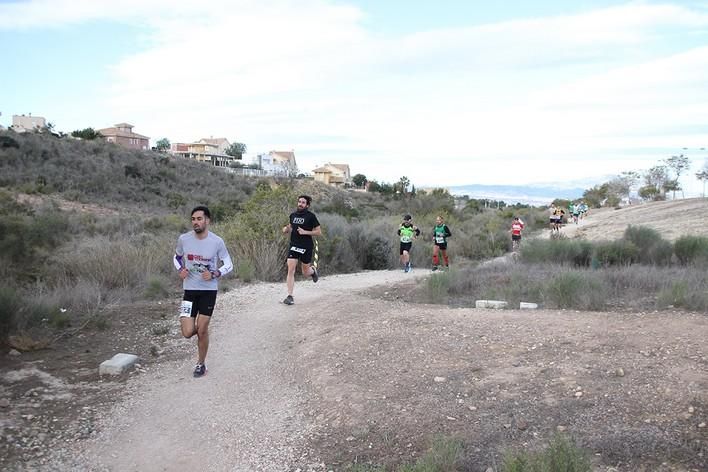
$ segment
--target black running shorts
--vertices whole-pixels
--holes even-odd
[[[408,242],[408,243],[401,242],[400,244],[400,248],[399,253],[401,255],[406,251],[410,253],[412,246],[412,242]]]
[[[207,316],[211,316],[215,306],[217,291],[215,290],[185,290],[183,300],[192,302],[192,306],[191,317],[196,317],[198,313]]]
[[[312,248],[302,248],[292,245],[291,245],[289,249],[288,259],[297,259],[301,262],[305,264],[309,264],[312,260],[312,255],[313,251]]]

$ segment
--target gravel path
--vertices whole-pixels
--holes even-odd
[[[291,336],[298,317],[309,315],[311,307],[329,312],[337,307],[326,303],[315,303],[321,298],[376,285],[397,282],[413,276],[399,271],[378,271],[366,273],[325,277],[316,285],[297,281],[295,293],[296,305],[289,307],[280,303],[285,294],[284,284],[259,284],[220,294],[211,328],[210,350],[207,360],[209,372],[205,378],[195,379],[191,375],[196,353],[195,341],[185,341],[185,359],[154,365],[147,373],[130,379],[121,399],[109,414],[99,422],[96,436],[76,446],[76,451],[55,451],[56,458],[52,470],[168,471],[195,470],[226,471],[266,471],[321,470],[324,466],[307,448],[310,427],[300,406],[305,403],[304,392],[297,387],[296,369],[288,352],[295,346]]]

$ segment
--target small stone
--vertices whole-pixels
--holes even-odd
[[[511,426],[511,424],[509,423],[505,424],[502,426],[506,429],[509,429]]]
[[[446,419],[451,421],[455,421],[457,420],[456,418],[451,416],[447,416]]]
[[[471,411],[476,411],[477,409],[477,407],[475,406],[470,406],[467,408]]]
[[[576,391],[578,392],[574,392],[576,393],[574,394],[576,398],[579,398],[583,396],[583,392],[581,391]]]
[[[617,368],[615,372],[615,375],[619,377],[623,377],[625,376],[625,372],[624,372],[623,368],[619,367],[621,368]]]
[[[15,349],[11,349],[8,353],[9,356],[17,356],[21,355],[21,353]]]
[[[519,419],[516,423],[518,429],[522,431],[526,430],[528,427],[528,423],[527,421],[523,419]]]
[[[688,411],[690,413],[694,413],[695,409],[693,406],[689,406]]]
[[[435,378],[434,376],[434,381],[438,383],[441,383],[446,381],[446,379],[445,377],[437,376]]]
[[[567,428],[566,426],[558,425],[556,428],[557,431],[562,432],[563,432],[567,430]]]
[[[706,423],[705,422],[701,422],[698,426],[700,428],[704,428],[706,427]]]
[[[1,398],[3,399],[0,399],[0,406],[1,408],[5,408],[9,407],[10,403],[9,399],[5,398]]]
[[[350,442],[355,440],[355,437],[351,436],[348,436],[346,439],[346,441]]]

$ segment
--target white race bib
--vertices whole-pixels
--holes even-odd
[[[190,301],[183,300],[180,306],[179,313],[179,317],[191,317],[193,303]]]

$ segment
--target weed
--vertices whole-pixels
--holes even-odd
[[[169,333],[170,331],[170,326],[166,324],[160,324],[153,326],[151,331],[153,335],[158,336],[163,336]]]
[[[527,452],[507,453],[501,472],[588,472],[592,470],[588,454],[568,438],[561,435],[556,435],[545,450],[534,452]]]
[[[236,275],[242,282],[247,283],[253,281],[255,274],[255,269],[253,264],[251,260],[247,259],[242,259],[237,263],[236,270]]]

